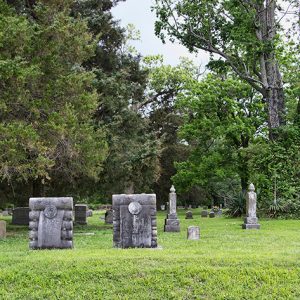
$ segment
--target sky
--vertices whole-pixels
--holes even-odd
[[[159,38],[155,36],[154,30],[155,16],[155,12],[151,12],[151,7],[153,4],[153,0],[126,0],[126,2],[120,2],[112,11],[115,19],[119,19],[122,27],[126,27],[127,24],[131,23],[140,31],[141,39],[140,41],[133,41],[132,44],[137,50],[140,53],[144,56],[162,54],[164,58],[164,63],[174,66],[180,62],[179,57],[187,57],[193,60],[196,65],[204,67],[208,60],[208,54],[202,53],[197,55],[189,53],[187,49],[178,43],[167,42],[164,45]]]

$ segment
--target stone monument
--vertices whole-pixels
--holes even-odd
[[[157,248],[157,232],[156,209],[156,194],[121,194],[112,196],[113,210],[113,241],[114,247],[123,248]]]
[[[14,209],[13,208],[12,215],[12,224],[15,225],[29,225],[29,207],[19,207]]]
[[[73,198],[69,197],[52,197],[50,198],[29,198],[29,205],[30,210],[29,215],[29,240],[30,238],[29,248],[33,249],[72,248],[73,246]]]
[[[0,221],[0,239],[6,238],[6,222],[1,220]]]
[[[105,223],[108,224],[113,224],[113,211],[112,209],[108,209],[105,213]]]
[[[205,208],[205,210],[202,210],[201,213],[201,217],[208,217],[208,212]]]
[[[209,214],[209,218],[214,218],[215,216],[215,212],[213,211],[212,210]]]
[[[75,223],[81,225],[87,225],[87,205],[83,204],[76,204],[75,207]]]
[[[187,239],[192,240],[199,240],[200,236],[200,230],[199,226],[189,226],[187,230]]]
[[[187,211],[186,214],[185,219],[193,219],[193,216],[192,211]]]
[[[246,217],[244,220],[244,224],[242,224],[242,228],[245,229],[260,229],[260,224],[258,224],[258,219],[256,215],[256,208],[257,196],[255,192],[255,188],[253,184],[251,183],[249,186],[249,191],[246,196]]]
[[[174,186],[172,184],[169,195],[169,201],[168,212],[167,216],[165,220],[164,231],[167,232],[180,232],[180,225],[179,220],[177,216],[176,209],[176,205],[177,197],[176,195]]]

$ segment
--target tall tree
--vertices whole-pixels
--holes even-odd
[[[218,55],[222,63],[229,65],[236,74],[262,95],[267,107],[270,139],[274,139],[274,130],[285,123],[285,112],[284,91],[282,77],[276,55],[279,36],[278,31],[282,17],[280,13],[282,9],[278,2],[273,0],[246,1],[234,0],[198,0],[194,1],[184,0],[156,0],[156,12],[159,19],[156,23],[156,34],[165,40],[167,33],[172,40],[177,39],[191,51],[203,50],[213,54],[212,59],[216,59]]]
[[[32,183],[32,189],[29,193],[35,196],[41,196],[44,192],[44,186],[50,186],[55,182],[75,183],[78,178],[86,176],[96,179],[100,171],[106,152],[106,145],[103,130],[94,126],[91,117],[96,109],[98,96],[93,88],[94,74],[83,69],[82,64],[93,54],[95,43],[92,36],[88,31],[86,22],[79,18],[70,17],[70,6],[72,1],[59,2],[54,1],[39,1],[33,8],[34,20],[31,16],[18,15],[1,0],[0,43],[0,54],[1,60],[0,75],[1,79],[0,86],[1,93],[0,102],[1,109],[0,118],[0,137],[1,160],[0,175],[2,181],[14,184],[18,181]]]

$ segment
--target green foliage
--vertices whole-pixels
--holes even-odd
[[[96,42],[88,31],[86,22],[82,19],[70,17],[70,1],[57,5],[56,1],[41,1],[34,6],[34,21],[16,13],[1,1],[0,42],[0,73],[2,94],[0,100],[1,113],[0,118],[0,160],[1,164],[0,175],[2,181],[12,183],[19,181],[31,183],[35,181],[50,186],[56,182],[73,183],[81,176],[87,176],[96,180],[101,169],[106,150],[103,130],[95,128],[91,118],[97,106],[97,95],[93,87],[94,76],[92,72],[88,72],[82,67],[82,63],[92,56]],[[43,190],[38,190],[37,194],[41,194]]]
[[[178,210],[181,228],[181,233],[163,233],[164,213],[158,213],[158,241],[162,249],[130,249],[118,250],[112,248],[112,228],[98,218],[104,216],[104,211],[94,213],[94,217],[88,218],[88,226],[74,226],[74,250],[48,250],[34,251],[28,250],[28,230],[26,226],[16,226],[8,225],[8,237],[4,240],[0,240],[0,278],[1,284],[0,299],[154,299],[230,299],[298,299],[300,294],[299,243],[299,221],[289,220],[270,220],[260,219],[261,230],[241,230],[241,220],[219,217],[212,219],[200,217],[199,210],[193,210],[194,220],[185,220],[185,210]],[[186,239],[186,230],[192,224],[201,226],[201,237],[199,241],[190,241]]]
[[[280,131],[278,141],[272,143],[268,143],[260,139],[248,149],[250,158],[249,164],[251,171],[251,181],[256,182],[256,186],[260,189],[260,199],[263,208],[272,210],[276,209],[276,213],[286,217],[299,217],[300,197],[300,183],[299,179],[300,159],[300,142],[299,127],[293,126],[288,126]]]

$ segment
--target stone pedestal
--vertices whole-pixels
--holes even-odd
[[[75,207],[75,223],[81,225],[87,225],[87,205],[81,204],[76,204]]]
[[[253,184],[251,183],[249,186],[249,191],[246,196],[246,212],[247,216],[244,220],[244,224],[242,224],[242,229],[260,229],[260,224],[258,224],[258,219],[256,215],[256,208],[257,196],[255,192],[255,188]]]
[[[112,199],[113,205],[113,239],[114,247],[123,248],[157,248],[157,232],[156,209],[156,194],[123,194],[121,195],[113,195]]]
[[[200,236],[200,228],[197,226],[189,226],[187,230],[187,239],[192,240],[199,240]]]
[[[29,207],[21,207],[13,209],[12,214],[12,224],[15,225],[29,225]]]
[[[180,224],[179,220],[177,216],[176,209],[176,204],[177,200],[174,186],[172,186],[170,190],[169,197],[169,201],[168,212],[167,216],[165,220],[164,231],[167,232],[180,232]]]
[[[54,198],[29,198],[29,205],[30,210],[29,215],[29,240],[30,238],[29,248],[34,249],[52,249],[59,248],[57,249],[73,248],[73,198],[69,197],[60,197]]]
[[[2,239],[6,238],[6,222],[1,220],[0,221],[0,239]]]
[[[186,214],[185,219],[193,219],[193,215],[191,211],[187,211]]]

